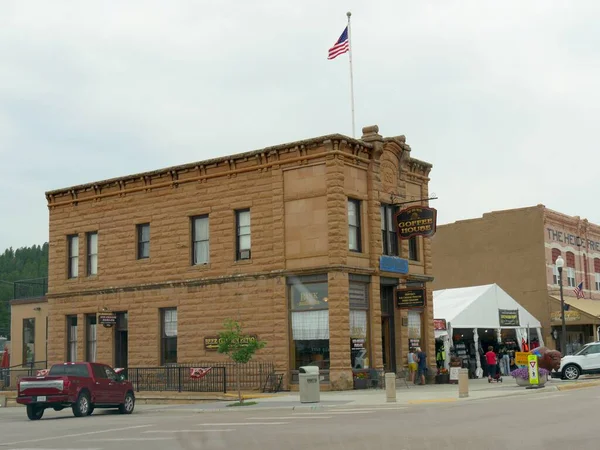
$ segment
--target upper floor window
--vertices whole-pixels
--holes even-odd
[[[595,289],[596,291],[600,291],[600,258],[594,258],[594,262],[595,282]]]
[[[146,259],[150,257],[150,224],[148,223],[137,225],[137,259]]]
[[[413,236],[409,238],[408,243],[408,259],[412,261],[419,261],[419,251],[418,240],[417,236]]]
[[[251,259],[251,218],[249,209],[235,211],[236,217],[236,260],[247,260]]]
[[[566,257],[567,274],[567,278],[568,286],[573,287],[577,286],[576,285],[575,262],[575,257],[574,253],[570,252],[567,252]]]
[[[380,208],[382,240],[382,254],[390,256],[398,256],[398,239],[395,225],[394,224],[394,216],[397,208],[391,205],[382,204]]]
[[[67,237],[68,243],[68,278],[77,278],[79,265],[78,259],[79,255],[79,239],[78,235],[71,235]]]
[[[553,284],[555,285],[559,284],[559,276],[558,269],[556,266],[556,262],[557,258],[561,255],[561,251],[559,249],[553,248],[552,250],[552,254],[553,274]]]
[[[87,275],[90,276],[97,275],[98,271],[98,232],[91,232],[87,234]]]
[[[348,238],[349,250],[356,252],[361,252],[361,235],[360,204],[360,200],[348,199]]]
[[[192,217],[192,264],[195,265],[208,264],[209,260],[209,220],[208,215]]]

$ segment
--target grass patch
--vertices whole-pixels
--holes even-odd
[[[228,404],[227,407],[231,407],[246,406],[256,405],[257,403],[258,402],[250,401],[245,401],[242,403],[238,402],[232,403],[233,404]]]

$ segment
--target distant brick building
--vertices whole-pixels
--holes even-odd
[[[570,308],[565,317],[567,326],[567,349],[570,353],[576,351],[584,343],[597,340],[600,323],[600,226],[591,223],[586,219],[566,215],[549,209],[542,205],[532,207],[486,213],[481,217],[438,226],[437,233],[432,239],[432,248],[436,274],[434,289],[443,289],[497,283],[542,323],[545,345],[558,348],[562,321],[558,280],[558,271],[555,264],[558,255],[562,255],[565,262],[563,273],[564,297]],[[576,298],[574,288],[582,282],[584,298]]]
[[[53,191],[46,194],[50,213],[49,327],[48,358],[51,362],[94,359],[123,367],[189,363],[223,358],[205,345],[205,339],[218,334],[226,317],[241,320],[245,330],[268,342],[256,358],[274,361],[277,370],[286,374],[284,384],[294,383],[300,365],[319,364],[331,389],[352,388],[352,368],[356,362],[358,342],[365,346],[367,366],[391,370],[405,364],[409,332],[434,356],[432,304],[410,310],[394,308],[393,293],[397,285],[423,286],[430,296],[431,264],[429,240],[420,238],[399,242],[390,218],[395,202],[427,198],[430,165],[413,158],[403,136],[383,139],[376,126],[364,128],[360,141],[337,134],[230,156]],[[395,261],[409,261],[405,268],[380,270],[381,253]],[[116,325],[109,329],[96,325],[100,312],[116,313]]]

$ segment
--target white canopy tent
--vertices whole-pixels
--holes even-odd
[[[445,342],[445,346],[449,347],[452,343],[452,329],[472,329],[476,341],[478,341],[478,334],[477,329],[496,329],[500,337],[500,329],[515,329],[519,346],[527,334],[527,328],[536,328],[540,346],[544,346],[541,330],[541,323],[523,307],[496,284],[440,290],[433,292],[434,319],[445,319],[447,324],[447,331],[436,331],[436,338],[441,337]],[[512,326],[500,325],[500,310],[518,311],[518,325]],[[480,370],[478,357],[477,359],[478,371]]]

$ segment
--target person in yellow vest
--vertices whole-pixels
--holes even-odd
[[[443,368],[444,366],[445,361],[446,357],[446,353],[444,347],[440,346],[436,354],[436,358],[437,368]]]

